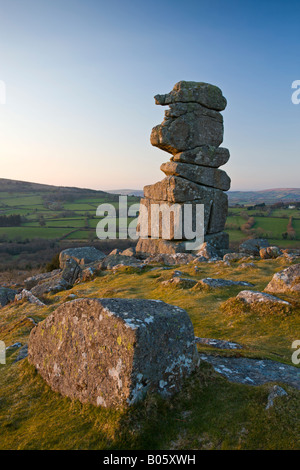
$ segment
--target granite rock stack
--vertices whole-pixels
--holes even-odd
[[[218,168],[229,161],[230,155],[228,149],[220,147],[223,140],[223,117],[220,112],[225,109],[227,103],[221,91],[218,87],[203,82],[181,81],[176,84],[171,92],[165,95],[155,95],[156,104],[170,107],[165,112],[165,117],[162,123],[153,128],[150,139],[152,145],[172,154],[170,161],[161,165],[161,169],[167,176],[161,181],[144,187],[144,196],[141,200],[141,208],[138,223],[139,240],[137,246],[137,251],[153,254],[187,252],[184,226],[182,239],[177,238],[176,226],[184,223],[184,213],[187,204],[192,204],[193,215],[197,204],[204,204],[204,239],[217,249],[228,249],[228,236],[224,231],[228,207],[228,197],[226,192],[230,187],[230,179],[226,172]],[[151,206],[164,203],[168,206],[177,206],[181,212],[181,222],[176,218],[176,210],[171,218],[171,229],[168,236],[162,233],[161,220],[154,231],[151,225]],[[199,221],[192,219],[192,230],[196,229],[195,225]]]

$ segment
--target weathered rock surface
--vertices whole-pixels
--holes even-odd
[[[236,297],[237,299],[242,301],[248,304],[251,304],[259,302],[260,303],[268,303],[270,302],[275,304],[279,304],[290,305],[290,303],[286,301],[284,301],[272,295],[261,292],[248,290],[244,290],[239,293]]]
[[[217,168],[229,160],[229,150],[222,148],[218,148],[223,139],[223,117],[218,111],[223,109],[227,102],[218,88],[205,83],[187,82],[179,82],[169,94],[156,96],[156,104],[169,105],[162,123],[152,129],[150,140],[152,145],[156,146],[172,154],[171,161],[163,164],[160,168],[167,176],[164,180],[144,188],[144,198],[141,202],[141,209],[137,226],[137,232],[140,238],[136,248],[137,253],[144,252],[150,254],[189,251],[196,251],[196,244],[181,244],[185,240],[193,241],[197,237],[198,245],[203,242],[203,229],[204,231],[204,241],[208,241],[219,250],[228,250],[228,235],[223,232],[227,216],[228,198],[224,192],[230,188],[230,179],[226,173]],[[159,212],[165,214],[159,222],[153,217],[155,231],[151,225],[150,209],[164,202],[164,208],[159,207]],[[175,214],[171,223],[171,232],[161,230],[169,225],[171,205]],[[202,209],[198,206],[204,206],[203,220],[199,221],[199,214]],[[189,214],[192,206],[191,217],[186,217],[182,212]],[[213,237],[207,239],[208,234]]]
[[[195,233],[206,233],[208,229],[209,218],[207,212],[211,210],[209,205],[204,206],[204,222],[207,225],[203,227],[203,217],[192,217],[196,212],[196,205],[204,203],[201,201],[197,201],[182,203],[173,203],[165,201],[158,201],[145,198],[142,198],[140,202],[139,227],[139,236],[143,238],[151,237],[154,238],[160,238],[166,240],[181,240],[190,239],[191,235],[190,231],[186,232],[183,221],[191,214],[191,220],[192,224],[189,228],[193,233],[195,238]]]
[[[178,276],[174,276],[174,277],[168,280],[164,281],[161,282],[162,286],[175,286],[180,288],[189,289],[193,287],[197,284],[197,281],[189,278],[185,278]]]
[[[263,259],[274,259],[282,255],[282,252],[278,247],[274,246],[269,246],[271,247],[261,248],[260,251],[260,257]]]
[[[116,266],[120,265],[125,266],[130,266],[137,267],[142,265],[141,261],[132,256],[127,256],[120,254],[111,254],[104,258],[104,259],[101,264],[103,270],[104,269],[111,269]]]
[[[50,293],[54,293],[62,291],[68,289],[73,286],[66,281],[62,278],[61,274],[59,274],[48,280],[39,283],[31,289],[32,294],[38,298],[42,297],[45,294]]]
[[[199,286],[204,285],[202,286],[207,286],[211,288],[219,288],[237,286],[249,286],[249,287],[253,286],[253,284],[243,281],[236,281],[218,278],[204,278],[197,283]]]
[[[208,109],[196,103],[177,103],[170,105],[170,110],[165,111],[165,118],[163,122],[152,129],[150,140],[152,145],[173,154],[178,153],[182,151],[189,150],[202,145],[209,145],[217,147],[223,142],[223,117],[219,112]]]
[[[227,163],[230,157],[230,154],[228,149],[220,147],[218,148],[211,146],[201,146],[193,149],[182,152],[176,154],[171,157],[171,161],[175,162],[188,163],[201,166],[217,168]]]
[[[286,383],[293,387],[300,389],[300,369],[293,366],[269,360],[261,360],[245,358],[226,357],[206,354],[201,354],[200,359],[211,364],[216,372],[226,377],[229,381],[253,386],[260,385],[270,382]]]
[[[155,98],[156,104],[163,105],[179,102],[193,102],[198,103],[208,108],[220,111],[225,109],[227,102],[219,88],[210,84],[202,82],[184,81],[180,81],[174,85],[173,89],[169,94],[156,95]]]
[[[240,245],[239,249],[240,253],[243,253],[255,256],[259,256],[260,254],[260,250],[269,246],[269,244],[268,240],[264,239],[250,239],[245,241]]]
[[[40,282],[51,278],[55,276],[61,272],[61,270],[59,269],[57,269],[50,272],[45,273],[41,273],[30,277],[24,280],[24,284],[26,289],[29,290],[31,289]]]
[[[268,396],[268,401],[265,409],[269,409],[274,406],[274,400],[279,397],[286,396],[288,395],[286,391],[281,387],[277,385],[274,385],[271,390]]]
[[[17,293],[17,291],[16,290],[4,287],[0,287],[0,307],[4,307],[5,306],[9,303],[15,300],[15,296]]]
[[[28,358],[51,388],[65,396],[94,404],[108,407],[132,404],[142,398],[146,392],[157,392],[165,396],[169,396],[179,390],[184,378],[194,370],[198,363],[198,356],[195,344],[192,324],[186,312],[180,308],[172,306],[160,301],[128,299],[108,299],[80,299],[65,303],[31,331]]]
[[[300,292],[300,263],[292,265],[277,273],[275,273],[272,279],[264,290],[268,292],[281,293],[296,292]]]
[[[211,245],[207,242],[204,242],[199,249],[196,254],[197,257],[203,257],[207,259],[216,259],[214,260],[220,259],[218,252],[215,247]]]
[[[219,169],[201,166],[192,165],[187,163],[175,162],[170,161],[162,164],[160,168],[167,176],[174,176],[181,177],[198,184],[219,189],[223,191],[227,191],[230,187],[231,180],[225,171]]]
[[[66,260],[71,258],[76,261],[77,264],[83,265],[95,262],[100,261],[105,258],[105,254],[93,247],[81,247],[79,248],[70,248],[65,250],[60,253],[59,258],[60,265],[61,269],[64,269],[66,262]]]
[[[244,253],[237,253],[233,252],[235,253],[226,253],[223,257],[223,261],[227,262],[233,262],[241,260],[246,258]]]
[[[29,301],[28,302],[32,303],[41,307],[45,306],[46,305],[37,298],[37,297],[32,294],[32,292],[25,289],[24,289],[18,294],[16,294],[15,299],[15,301],[20,301],[25,299]]]
[[[149,186],[144,186],[144,194],[146,199],[163,202],[164,201],[172,203],[188,203],[192,201],[195,204],[204,204],[204,221],[205,233],[217,233],[222,231],[225,226],[228,209],[228,197],[226,193],[218,189],[202,186],[196,183],[190,182],[183,178],[175,176],[170,176],[165,178],[161,181]],[[140,202],[143,203],[143,198]]]
[[[82,269],[81,268],[75,260],[74,258],[66,258],[64,262],[64,267],[61,274],[61,278],[65,281],[70,285],[73,285],[78,278],[80,277]]]
[[[205,338],[195,337],[195,342],[198,344],[202,344],[208,346],[209,346],[220,349],[243,349],[243,346],[238,343],[230,341],[219,340],[217,339]]]
[[[168,266],[177,265],[184,265],[194,261],[195,257],[195,256],[189,253],[176,253],[172,254],[160,253],[159,254],[155,254],[151,255],[144,260],[144,265],[155,264],[163,264]]]

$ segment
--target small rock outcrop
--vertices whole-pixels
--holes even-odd
[[[220,112],[226,108],[226,100],[218,87],[206,83],[185,81],[177,83],[169,94],[155,96],[156,104],[170,106],[165,112],[165,119],[161,124],[153,128],[150,139],[152,145],[172,154],[171,161],[162,164],[161,169],[166,176],[162,181],[144,187],[144,197],[141,201],[141,205],[138,226],[140,238],[136,248],[136,252],[155,253],[174,253],[187,251],[185,242],[187,238],[185,228],[187,224],[185,220],[185,212],[188,206],[193,213],[191,230],[195,233],[197,220],[195,214],[197,205],[204,204],[204,239],[217,249],[228,249],[228,235],[224,231],[228,207],[228,198],[226,192],[230,187],[230,179],[225,171],[218,169],[229,160],[229,150],[219,147],[223,140],[223,118]],[[161,222],[155,224],[151,218],[151,209],[156,205],[163,205],[169,208],[176,204],[178,208],[170,224],[171,228],[169,234],[164,232]],[[177,234],[182,224],[182,236],[178,238]]]
[[[5,306],[9,303],[15,300],[15,296],[17,293],[17,291],[16,290],[4,287],[0,287],[0,308]]]
[[[289,306],[290,302],[284,301],[272,295],[257,291],[244,290],[239,293],[236,298],[242,301],[247,304],[251,304],[259,302],[260,303],[268,303],[270,302],[274,304],[281,304]]]
[[[26,300],[30,303],[34,304],[38,306],[43,307],[46,305],[37,298],[37,297],[32,294],[32,292],[25,289],[23,289],[20,293],[15,296],[15,301],[21,301],[25,299]]]
[[[266,292],[279,293],[300,292],[300,263],[290,266],[277,273],[275,273],[272,279],[269,283],[265,289]]]
[[[28,358],[51,388],[65,396],[105,407],[133,404],[144,396],[146,392],[157,392],[165,396],[169,396],[180,389],[183,379],[193,371],[198,363],[198,355],[194,339],[193,327],[186,310],[156,300],[116,299],[79,299],[63,304],[45,320],[41,322],[31,331],[29,343]]]
[[[218,278],[204,278],[197,283],[197,286],[202,286],[212,288],[222,288],[236,286],[246,286],[250,287],[254,285],[253,284],[243,281],[236,281]]]
[[[262,248],[266,248],[270,245],[269,244],[268,240],[264,239],[250,239],[245,241],[241,244],[239,248],[239,252],[244,254],[256,256],[260,256],[260,251]]]
[[[62,251],[59,256],[60,268],[63,269],[66,267],[66,261],[71,258],[79,265],[84,265],[100,261],[105,258],[105,254],[99,250],[98,251],[95,247],[91,247],[87,246],[89,247],[70,248]]]
[[[280,256],[282,255],[282,251],[276,246],[269,246],[271,247],[261,248],[260,251],[260,255],[261,259],[275,259]]]

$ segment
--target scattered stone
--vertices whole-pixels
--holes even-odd
[[[9,303],[13,301],[14,301],[17,291],[13,289],[5,287],[0,287],[0,308],[5,306]]]
[[[250,239],[245,241],[240,245],[239,249],[240,253],[249,254],[249,255],[258,256],[260,255],[260,250],[269,246],[269,244],[268,240],[264,239]]]
[[[174,277],[161,283],[164,286],[174,286],[182,288],[187,289],[194,287],[197,283],[197,281],[189,278],[184,278],[177,276]]]
[[[136,250],[135,247],[130,247],[126,249],[121,252],[122,255],[125,256],[133,256],[133,258],[136,254]]]
[[[80,276],[77,280],[77,281],[82,282],[87,282],[95,278],[95,277],[98,273],[100,271],[93,266],[89,266],[81,270]]]
[[[286,391],[281,387],[277,385],[274,385],[268,396],[268,400],[265,410],[269,409],[274,406],[274,400],[279,397],[286,396],[288,395]]]
[[[205,338],[195,337],[195,342],[199,344],[202,344],[216,348],[223,349],[243,349],[243,346],[238,343],[220,340],[215,339]]]
[[[109,255],[105,257],[101,264],[103,270],[104,269],[112,269],[117,266],[121,265],[122,266],[129,266],[138,267],[142,265],[141,261],[132,256],[126,256],[119,254],[112,254],[114,255]]]
[[[116,407],[134,403],[142,398],[146,392],[157,392],[167,397],[180,390],[183,380],[198,366],[198,355],[194,339],[193,327],[188,315],[184,310],[157,300],[117,299],[80,299],[65,303],[31,331],[29,345],[29,362],[35,366],[40,374],[52,389],[68,397],[99,406]]]
[[[285,249],[287,250],[283,250],[283,257],[290,262],[297,261],[299,260],[300,256],[300,250]]]
[[[38,298],[42,297],[45,294],[50,293],[54,293],[62,291],[68,289],[72,286],[66,281],[61,277],[61,274],[59,274],[48,280],[39,283],[31,289],[32,294]]]
[[[251,359],[247,358],[226,357],[206,354],[200,355],[200,359],[211,364],[216,372],[226,377],[231,382],[239,383],[256,386],[271,382],[287,383],[291,386],[300,390],[300,369],[293,366],[266,359],[266,360]]]
[[[183,273],[181,271],[177,270],[176,269],[173,273],[173,277],[179,277],[183,275]]]
[[[244,253],[237,253],[233,252],[235,253],[228,253],[223,256],[223,261],[228,262],[235,262],[240,260],[246,257]]]
[[[70,285],[74,285],[74,284],[81,274],[81,268],[78,263],[73,259],[75,258],[66,258],[64,262],[64,267],[61,274],[61,278],[65,281]]]
[[[15,299],[15,301],[20,301],[24,299],[28,300],[29,302],[39,306],[44,307],[45,305],[44,303],[40,301],[37,297],[32,294],[32,292],[25,289],[24,289],[18,294],[16,294]]]
[[[14,362],[15,363],[26,358],[28,355],[28,346],[26,343],[25,345],[20,348],[22,349],[20,349],[17,357]]]
[[[202,286],[207,286],[211,288],[220,288],[236,286],[253,286],[253,284],[247,282],[241,281],[237,281],[229,280],[218,278],[205,278],[199,281],[198,281],[197,285]]]
[[[278,247],[274,246],[269,246],[271,247],[261,248],[260,251],[260,255],[261,259],[274,259],[282,255],[282,252]]]
[[[300,262],[299,264],[295,264],[288,267],[279,272],[275,273],[272,279],[269,283],[265,289],[265,291],[270,292],[279,293],[300,292]]]
[[[207,260],[211,259],[218,260],[220,259],[218,252],[214,247],[207,242],[204,242],[201,246],[199,250],[198,252],[197,250],[197,257],[203,257]]]
[[[255,268],[256,267],[254,263],[250,262],[248,263],[242,263],[238,265],[238,268],[241,269]]]
[[[13,349],[17,349],[21,347],[23,345],[19,342],[18,342],[14,343],[14,344],[7,347],[6,348],[7,351]]]
[[[144,262],[145,265],[152,264],[158,264],[156,263],[167,265],[185,265],[193,261],[194,261],[195,257],[194,255],[186,253],[176,253],[172,254],[162,254],[152,255],[145,259]]]
[[[261,292],[248,290],[244,290],[239,293],[236,297],[237,299],[242,301],[248,304],[251,304],[259,302],[260,303],[265,303],[269,302],[277,304],[283,304],[289,306],[290,302],[284,301],[272,295]]]
[[[41,273],[30,277],[24,280],[25,289],[30,290],[36,285],[40,282],[51,278],[55,276],[61,272],[61,270],[59,269],[57,269],[50,272],[45,273]]]
[[[64,269],[65,265],[67,259],[71,258],[75,260],[77,264],[82,265],[89,264],[98,261],[100,261],[105,258],[105,254],[93,247],[82,247],[78,248],[70,248],[65,250],[60,253],[59,258],[60,265],[61,269]]]

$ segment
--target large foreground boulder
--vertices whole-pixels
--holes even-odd
[[[108,407],[132,404],[142,398],[147,391],[160,393],[164,396],[168,396],[179,390],[184,378],[194,370],[198,363],[198,356],[194,339],[193,327],[186,311],[158,300],[116,299],[79,299],[63,304],[45,320],[32,330],[30,337],[28,358],[52,389],[66,396],[96,405]]]

